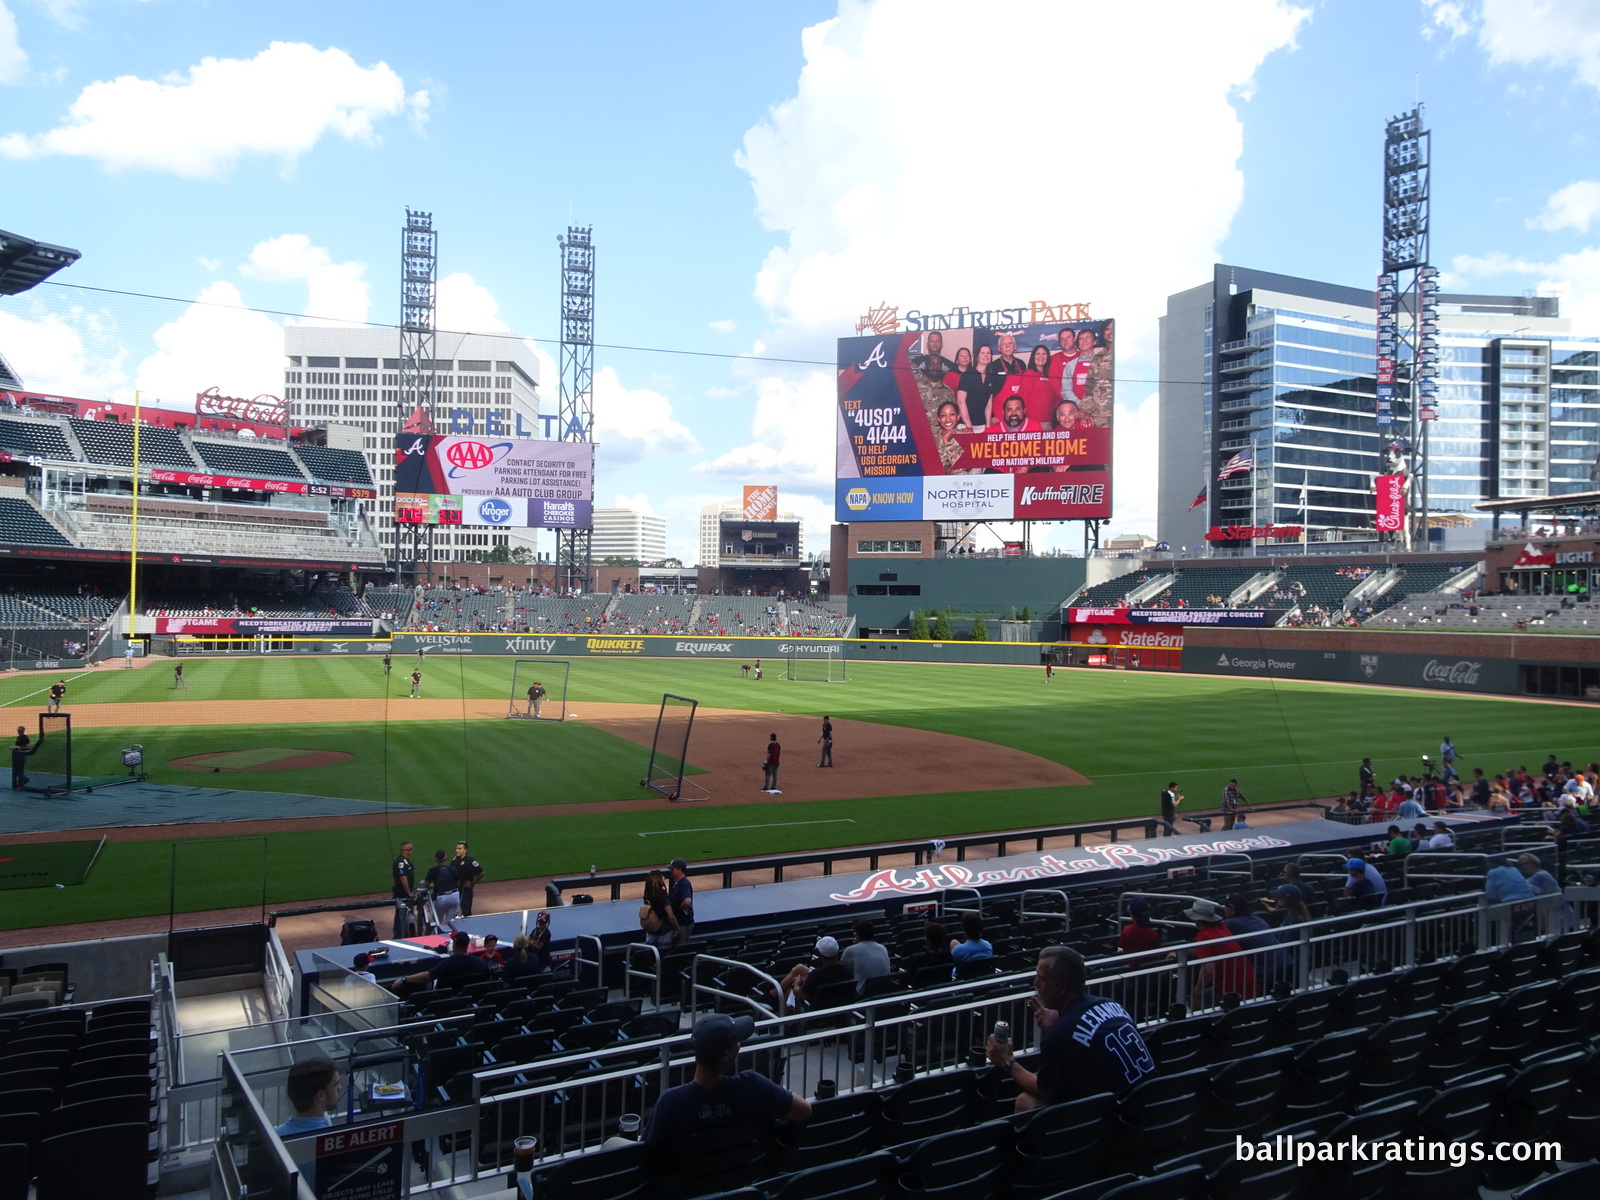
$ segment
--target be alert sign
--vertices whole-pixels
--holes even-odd
[[[404,1178],[404,1121],[391,1121],[378,1124],[343,1128],[318,1136],[316,1142],[315,1192],[319,1200],[402,1200]]]

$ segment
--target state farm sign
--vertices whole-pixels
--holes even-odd
[[[1181,627],[1170,629],[1152,629],[1124,626],[1079,625],[1072,627],[1069,640],[1074,643],[1098,647],[1118,647],[1148,649],[1181,649],[1184,644],[1184,635]]]

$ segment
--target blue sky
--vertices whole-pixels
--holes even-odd
[[[1359,285],[1375,275],[1382,121],[1422,96],[1435,134],[1434,258],[1458,288],[1500,292],[1555,290],[1584,332],[1600,332],[1600,0],[1355,0],[1298,6],[1273,0],[1099,4],[1052,1],[653,5],[204,4],[188,0],[0,0],[0,226],[84,251],[62,282],[178,298],[173,304],[46,287],[0,304],[0,348],[36,387],[100,397],[142,390],[176,403],[206,386],[265,391],[275,383],[274,318],[187,307],[196,298],[345,320],[397,318],[397,235],[406,204],[434,212],[441,236],[441,324],[528,336],[553,351],[557,307],[556,238],[570,220],[596,226],[599,341],[621,345],[830,361],[833,340],[878,300],[926,309],[1086,300],[1119,322],[1117,529],[1154,529],[1155,321],[1169,292],[1201,282],[1215,260]],[[820,546],[831,492],[832,372],[793,364],[603,349],[599,353],[600,504],[625,496],[667,517],[673,549],[692,555],[694,511],[747,483],[776,483]],[[1076,529],[1046,534],[1077,545]]]

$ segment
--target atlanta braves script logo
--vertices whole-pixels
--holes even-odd
[[[865,371],[870,367],[875,365],[886,369],[889,365],[884,355],[883,342],[879,341],[865,361],[859,364],[858,369]]]
[[[872,873],[856,890],[829,895],[836,902],[849,903],[871,899],[881,894],[908,895],[958,888],[965,888],[1155,865],[1216,854],[1289,847],[1291,843],[1269,835],[1259,835],[1242,839],[1227,839],[1178,847],[1143,847],[1119,843],[1082,847],[1082,856],[1064,860],[1053,853],[1040,856],[1036,864],[980,871],[955,863],[907,871],[892,869]]]

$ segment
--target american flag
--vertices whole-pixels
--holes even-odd
[[[1250,471],[1252,467],[1252,452],[1249,447],[1235,454],[1222,468],[1218,476],[1218,480],[1224,480],[1235,474],[1244,473]]]

